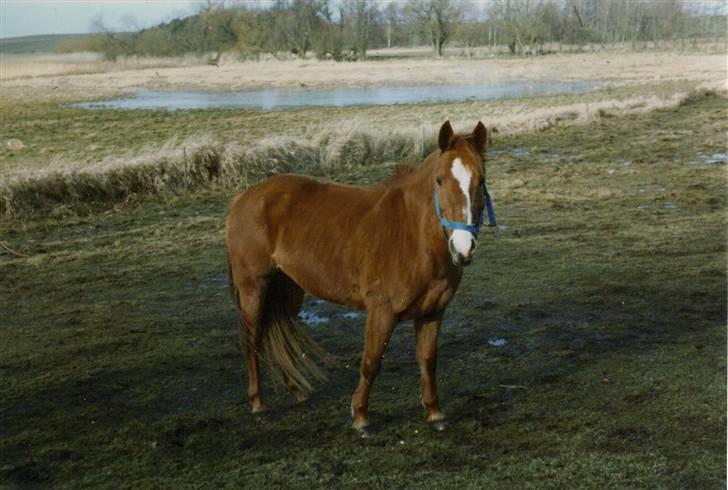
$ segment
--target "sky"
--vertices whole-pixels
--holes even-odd
[[[0,0],[0,38],[45,34],[86,33],[93,32],[94,20],[101,16],[105,26],[113,30],[129,31],[147,27],[179,17],[191,15],[197,11],[203,2],[198,0],[41,0]]]

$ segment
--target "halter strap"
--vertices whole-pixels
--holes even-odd
[[[462,230],[467,231],[476,236],[478,235],[484,221],[484,215],[482,207],[481,209],[478,224],[469,224],[447,220],[443,215],[439,203],[437,192],[433,188],[433,194],[435,210],[437,216],[442,226],[442,227],[454,230]],[[496,220],[491,198],[486,187],[484,185],[485,206],[488,216],[489,222],[489,226],[496,226]]]

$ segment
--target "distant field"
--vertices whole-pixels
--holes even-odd
[[[0,39],[0,55],[13,54],[51,53],[55,52],[59,45],[66,42],[72,42],[80,40],[88,36],[87,34],[59,34],[55,35],[40,35],[6,38]]]
[[[166,90],[241,90],[259,88],[363,87],[389,85],[409,86],[414,85],[468,84],[511,81],[541,81],[607,80],[614,82],[638,83],[674,80],[692,80],[718,82],[726,80],[725,54],[662,52],[639,53],[631,52],[594,52],[578,54],[564,54],[527,58],[490,58],[468,59],[457,56],[440,59],[422,58],[391,59],[387,61],[361,61],[352,63],[314,60],[268,60],[257,62],[239,62],[231,58],[224,58],[219,67],[207,65],[205,58],[126,58],[114,63],[98,61],[95,66],[83,66],[83,74],[78,74],[78,68],[69,63],[66,71],[50,76],[39,63],[39,76],[34,76],[33,63],[17,57],[2,60],[2,79],[0,85],[6,100],[29,99],[36,100],[77,100],[123,92],[140,88]],[[54,88],[62,85],[64,89],[60,91]],[[19,69],[14,64],[26,65]]]
[[[61,54],[34,53],[30,54],[3,54],[0,58],[0,82],[7,80],[18,81],[21,85],[31,79],[52,78],[57,87],[59,83],[65,83],[64,77],[71,75],[82,75],[103,73],[108,74],[134,70],[155,69],[162,67],[181,67],[204,63],[204,58],[192,56],[178,58],[128,57],[120,57],[113,61],[106,60],[101,53],[91,52],[72,52]]]

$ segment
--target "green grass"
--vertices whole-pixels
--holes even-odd
[[[452,424],[444,434],[427,429],[420,406],[412,324],[398,326],[372,393],[371,416],[376,436],[363,440],[347,428],[348,404],[358,376],[364,318],[345,320],[341,308],[308,300],[306,306],[332,319],[327,325],[312,327],[310,332],[337,361],[329,378],[302,407],[265,379],[266,397],[275,410],[262,420],[248,414],[245,371],[237,342],[234,311],[227,292],[223,224],[229,193],[206,191],[184,196],[156,196],[83,217],[40,218],[0,223],[1,240],[28,257],[0,254],[2,321],[0,331],[0,477],[6,486],[77,487],[430,488],[725,488],[726,383],[725,164],[705,164],[702,156],[725,152],[726,98],[705,95],[672,109],[496,139],[488,168],[489,186],[503,230],[485,229],[476,256],[446,317],[440,339],[439,380],[441,399]],[[379,180],[391,172],[391,165],[375,165],[343,171],[337,179],[352,182]],[[490,338],[506,338],[504,347],[489,346]]]

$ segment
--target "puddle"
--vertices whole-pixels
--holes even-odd
[[[227,274],[223,273],[219,274],[213,274],[204,282],[197,284],[197,288],[202,289],[209,289],[211,288],[216,289],[220,289],[227,288],[228,284],[228,278]]]
[[[181,110],[200,109],[244,108],[268,111],[291,109],[302,107],[336,107],[366,105],[385,105],[500,99],[544,95],[586,92],[605,85],[603,81],[558,82],[535,82],[512,81],[492,84],[438,85],[399,87],[306,89],[266,89],[230,92],[188,91],[157,91],[143,90],[137,91],[124,98],[110,100],[76,103],[71,106],[89,109],[120,109],[124,110],[147,109]]]
[[[522,158],[530,155],[530,151],[528,149],[521,147],[515,147],[511,148],[499,149],[487,150],[487,158],[494,158],[502,154],[508,155],[514,158]],[[562,161],[567,162],[571,160],[571,157],[567,155],[552,154],[548,154],[543,157],[553,162],[560,162]]]
[[[305,325],[310,326],[314,326],[323,324],[329,322],[329,318],[321,315],[313,311],[305,309],[303,309],[299,312],[298,317]]]
[[[492,346],[498,347],[503,346],[507,344],[507,340],[502,338],[498,338],[494,337],[495,338],[489,338],[487,341],[488,344]]]
[[[680,206],[674,203],[670,202],[665,202],[667,203],[649,205],[651,204],[641,204],[637,206],[638,209],[646,211],[657,212],[661,210],[674,212],[676,213],[681,211]]]
[[[524,157],[528,155],[529,155],[529,151],[527,149],[523,148],[513,148],[510,152],[511,156],[515,157],[516,158]]]
[[[667,188],[661,185],[657,184],[652,184],[640,183],[638,189],[640,193],[653,192],[660,192],[662,193],[667,192]]]
[[[712,164],[710,165],[720,164],[728,162],[728,153],[716,153],[709,155],[704,155],[699,153],[699,155],[705,164]]]

